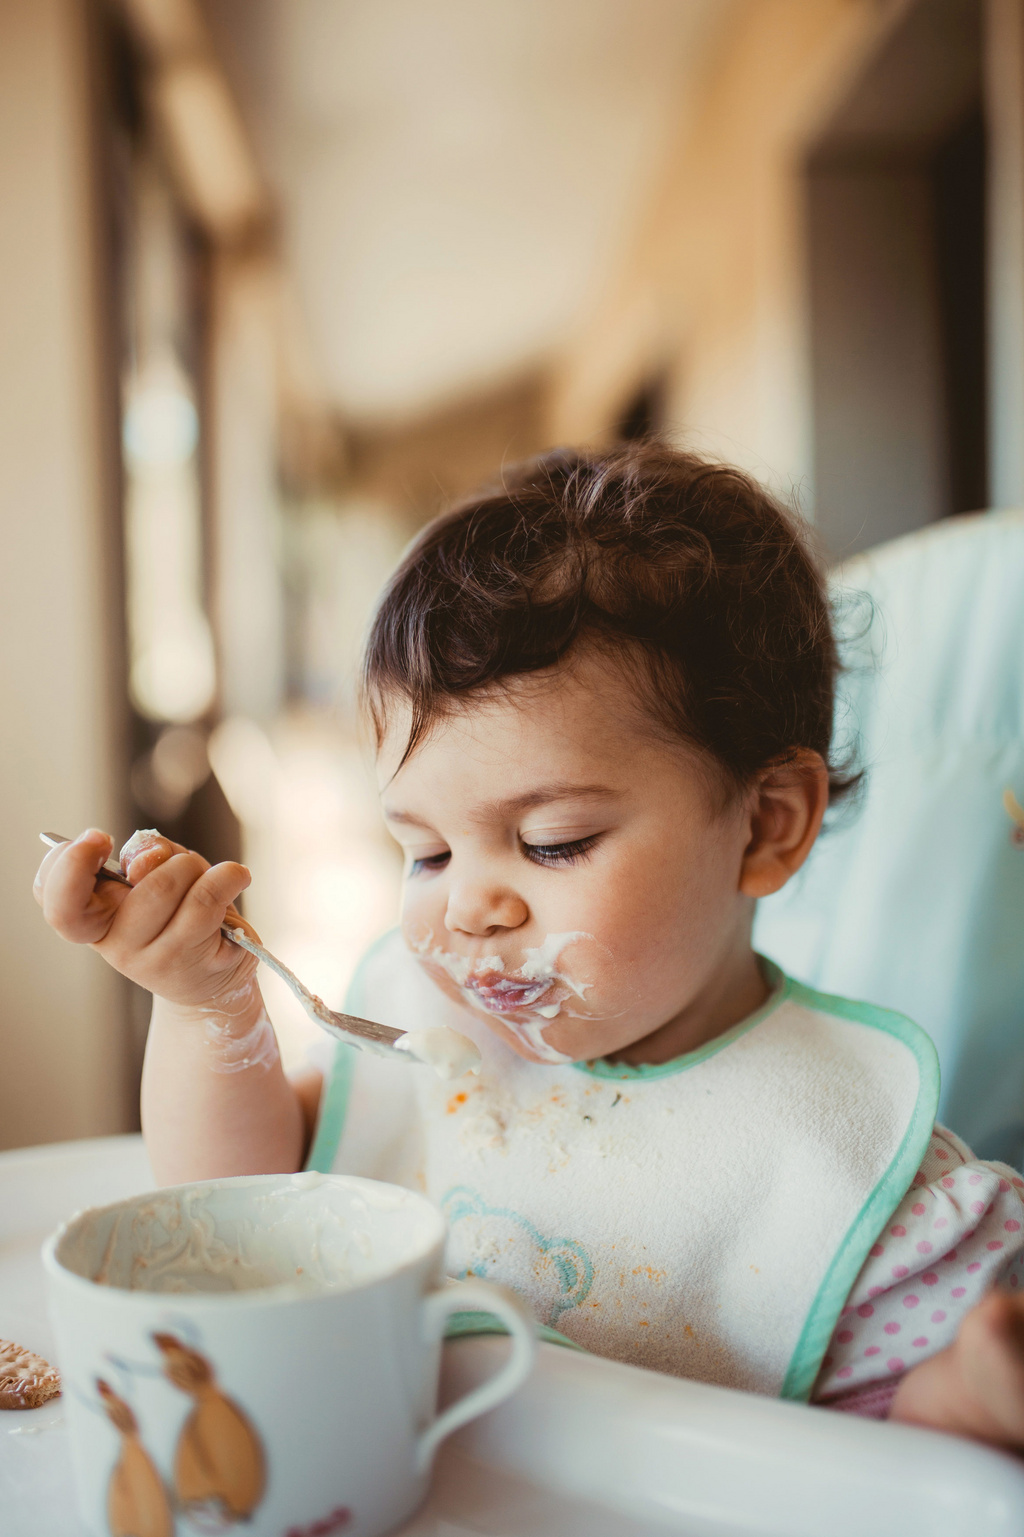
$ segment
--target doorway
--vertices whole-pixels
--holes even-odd
[[[811,365],[816,520],[828,553],[838,559],[941,518],[985,507],[988,495],[985,312],[985,134],[982,110],[982,12],[974,0],[924,0],[908,8],[834,113],[808,158],[806,171]]]

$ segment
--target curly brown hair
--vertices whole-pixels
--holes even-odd
[[[768,765],[783,762],[801,748],[814,750],[829,764],[831,798],[844,794],[857,778],[830,762],[837,652],[822,575],[796,519],[742,471],[649,441],[597,452],[556,451],[505,473],[501,483],[433,520],[415,540],[384,591],[368,638],[361,691],[380,746],[395,698],[412,707],[403,763],[431,726],[467,699],[568,660],[585,643],[599,646],[633,668],[653,724],[711,756],[738,790]]]

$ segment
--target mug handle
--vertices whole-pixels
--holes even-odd
[[[530,1373],[537,1355],[537,1327],[532,1314],[517,1294],[498,1284],[475,1279],[452,1283],[426,1297],[422,1304],[422,1325],[426,1338],[432,1341],[440,1336],[447,1318],[453,1313],[478,1310],[494,1314],[506,1325],[510,1336],[511,1350],[509,1358],[496,1374],[451,1404],[420,1433],[416,1446],[416,1466],[419,1473],[427,1471],[439,1443],[456,1429],[494,1407],[514,1392]]]

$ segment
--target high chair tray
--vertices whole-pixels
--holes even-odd
[[[1024,1537],[1024,1463],[953,1438],[854,1418],[673,1379],[545,1344],[534,1376],[513,1399],[453,1437],[439,1455],[429,1500],[396,1537],[647,1537],[672,1531],[692,1537],[958,1537]],[[0,1154],[0,1334],[53,1358],[38,1249],[44,1235],[78,1207],[117,1199],[153,1186],[140,1138],[126,1136]],[[60,1399],[33,1412],[0,1412],[0,1537],[74,1537],[81,1532],[75,1513],[67,1433]],[[507,1346],[496,1337],[455,1340],[446,1346],[442,1393],[452,1397],[489,1374]]]

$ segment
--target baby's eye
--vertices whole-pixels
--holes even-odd
[[[544,865],[570,865],[586,860],[598,841],[599,833],[577,840],[546,845],[523,844],[525,856],[533,862]]]
[[[435,854],[411,859],[408,875],[413,876],[420,874],[436,872],[444,868],[451,858],[450,851],[446,850]]]

